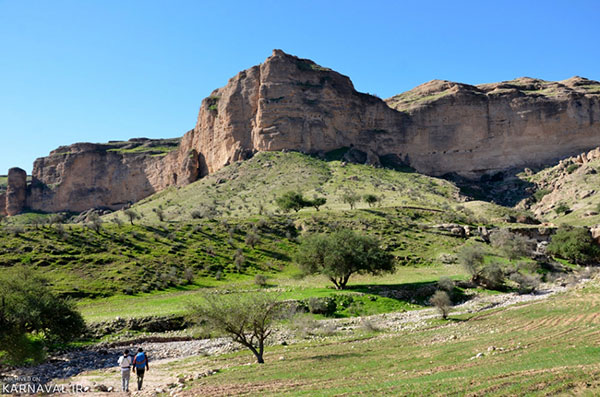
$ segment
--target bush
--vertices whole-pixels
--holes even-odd
[[[367,273],[375,275],[385,272],[392,272],[395,267],[393,256],[380,247],[379,240],[371,236],[361,235],[349,230],[343,230],[327,234],[313,234],[303,240],[295,257],[296,262],[305,274],[321,273],[328,277],[337,289],[344,289],[350,277],[355,273],[362,274]]]
[[[430,299],[430,303],[437,308],[441,315],[443,319],[447,319],[451,306],[451,301],[447,292],[438,290]]]
[[[578,264],[584,264],[593,262],[600,257],[600,250],[597,244],[593,239],[588,229],[586,228],[560,227],[552,237],[551,241],[547,248],[547,252],[552,255],[571,261]]]
[[[17,267],[9,270],[4,270],[0,276],[0,349],[6,352],[10,360],[17,362],[25,359],[22,353],[29,351],[25,344],[30,340],[29,335],[35,334],[43,336],[43,342],[52,342],[56,341],[67,342],[81,335],[85,329],[84,321],[72,302],[58,297],[49,288],[46,280],[40,277],[27,268],[23,267]]]
[[[579,164],[573,163],[574,164],[570,164],[566,169],[566,172],[569,174],[571,174],[579,168],[580,166]]]
[[[335,299],[331,297],[312,297],[308,299],[307,304],[310,313],[317,314],[321,314],[326,316],[330,316],[334,314],[337,309],[337,305]]]
[[[264,287],[267,286],[267,277],[264,275],[260,274],[256,274],[254,280],[254,284],[260,287]]]
[[[455,282],[451,279],[448,277],[444,276],[439,279],[438,284],[438,288],[443,291],[450,293],[454,290],[455,286]]]
[[[376,204],[379,200],[379,199],[376,195],[372,194],[368,194],[363,197],[363,198],[366,203],[371,207]]]
[[[483,264],[485,255],[486,252],[484,248],[478,245],[464,245],[460,250],[458,254],[458,261],[471,275],[475,275]]]
[[[508,259],[516,259],[531,254],[535,244],[532,240],[518,233],[513,233],[506,229],[500,229],[492,232],[490,235],[490,242],[493,247],[499,249]]]
[[[559,203],[554,209],[554,210],[557,215],[564,214],[571,212],[571,210],[569,206],[567,204],[563,203]]]
[[[517,284],[517,289],[520,294],[529,294],[534,292],[539,287],[540,281],[540,275],[536,274],[524,274],[517,272],[510,275],[510,280]]]

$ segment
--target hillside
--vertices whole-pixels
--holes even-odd
[[[152,212],[161,207],[168,221],[192,220],[192,214],[201,217],[211,216],[248,217],[277,212],[275,198],[288,191],[300,191],[308,198],[315,196],[325,197],[328,201],[321,210],[337,211],[350,209],[349,205],[343,202],[343,196],[349,192],[359,195],[374,194],[380,198],[378,206],[384,207],[407,206],[418,206],[440,210],[462,201],[457,187],[442,179],[428,177],[414,172],[405,172],[350,163],[342,160],[326,161],[299,153],[263,152],[248,160],[234,163],[215,173],[185,187],[168,189],[135,204],[132,208],[148,219],[157,218]],[[361,199],[356,208],[370,208]],[[345,151],[331,152],[331,157],[340,157]],[[317,209],[307,208],[301,213],[314,213]],[[123,213],[117,211],[116,215],[125,220]]]

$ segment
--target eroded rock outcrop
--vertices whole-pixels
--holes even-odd
[[[37,159],[34,164],[30,192],[27,199],[27,205],[30,209],[50,212],[65,211],[79,212],[92,208],[103,208],[118,209],[172,185],[183,185],[197,179],[197,158],[180,159],[178,149],[179,139],[161,140],[152,140],[143,138],[122,142],[111,142],[107,144],[80,143],[56,149],[47,157]]]
[[[27,201],[28,208],[44,211],[82,211],[94,207],[120,208],[172,185],[183,186],[234,161],[246,159],[258,151],[289,150],[318,153],[349,147],[351,158],[377,165],[399,164],[409,165],[420,172],[437,176],[452,173],[469,178],[493,175],[505,169],[545,165],[557,160],[600,146],[600,83],[577,77],[558,82],[550,82],[528,78],[478,86],[435,80],[384,101],[374,96],[357,92],[349,78],[309,61],[275,50],[265,62],[237,74],[227,85],[212,92],[202,103],[195,128],[184,135],[179,144],[145,140],[104,144],[77,144],[57,149],[49,156],[36,161]]]
[[[27,195],[27,174],[23,169],[17,168],[11,168],[8,172],[7,189],[5,198],[6,202],[5,209],[6,214],[10,216],[15,215],[21,212],[25,206]]]

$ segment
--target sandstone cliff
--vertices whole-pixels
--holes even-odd
[[[247,158],[257,151],[290,149],[313,153],[325,152],[343,147],[352,147],[355,158],[368,163],[403,163],[429,175],[458,174],[465,177],[474,178],[512,168],[539,166],[600,146],[600,83],[576,77],[558,83],[527,78],[478,86],[435,80],[384,101],[376,97],[356,92],[349,78],[308,60],[276,50],[264,63],[239,73],[225,86],[214,91],[202,103],[195,128],[184,135],[180,142],[133,141],[104,144],[77,144],[57,149],[50,156],[36,160],[25,206],[33,209],[47,211],[81,211],[93,207],[120,208],[171,185],[185,185],[232,162]],[[148,149],[167,145],[156,153]]]
[[[177,150],[180,139],[161,140],[133,139],[127,142],[111,142],[107,144],[80,143],[58,148],[47,157],[37,159],[34,164],[31,184],[26,202],[30,209],[50,212],[65,211],[79,212],[90,208],[101,207],[117,209],[148,196],[171,185],[186,184],[197,178],[195,164],[188,171],[185,167],[195,160],[191,158],[181,159]]]

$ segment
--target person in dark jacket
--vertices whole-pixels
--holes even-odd
[[[145,372],[149,370],[148,359],[146,354],[141,347],[140,349],[139,347],[138,352],[133,361],[133,370],[137,375],[137,384],[138,390],[142,389],[143,380]]]

